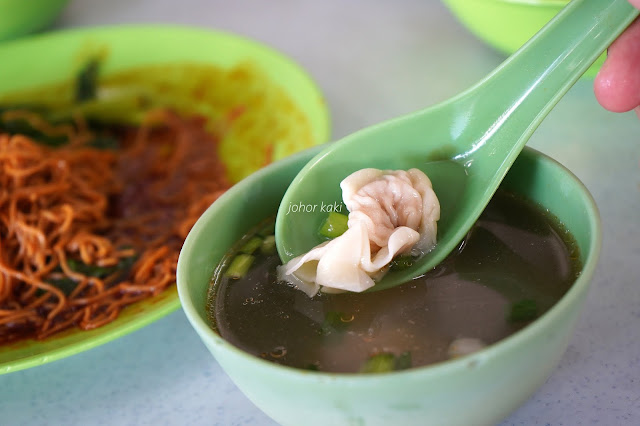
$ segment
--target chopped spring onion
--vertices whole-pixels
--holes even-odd
[[[257,234],[260,236],[265,237],[270,236],[275,234],[275,221],[271,221],[271,222],[265,225]]]
[[[71,279],[66,277],[64,278],[56,279],[52,279],[48,281],[48,282],[56,287],[60,290],[67,296],[69,296],[77,286],[77,283]],[[44,290],[38,289],[38,295],[44,294],[45,292]]]
[[[334,212],[330,212],[329,214],[321,226],[318,232],[321,237],[329,238],[330,239],[335,238],[343,234],[348,228],[348,216],[340,213]]]
[[[25,109],[26,107],[18,105],[13,106],[0,106],[0,132],[11,134],[21,134],[30,138],[44,145],[54,147],[58,147],[68,143],[68,137],[65,135],[50,135],[35,127],[21,116],[12,117],[12,111],[20,111]],[[40,113],[40,111],[36,108],[29,107],[29,109]]]
[[[137,259],[137,256],[133,256],[129,257],[123,258],[115,265],[106,267],[94,265],[86,264],[81,261],[70,258],[66,260],[69,267],[72,271],[80,273],[84,275],[100,278],[105,278],[119,271],[126,273],[133,265]]]
[[[415,260],[414,256],[408,255],[401,255],[392,260],[392,261],[389,265],[391,270],[403,270],[408,268],[412,266]]]
[[[276,252],[276,248],[275,237],[274,235],[267,235],[262,242],[261,249],[261,253],[262,253],[266,255],[273,254]]]
[[[236,279],[243,278],[249,270],[254,260],[254,256],[247,254],[242,253],[235,256],[231,262],[225,273],[226,276]]]
[[[325,336],[330,334],[335,333],[343,332],[348,326],[350,321],[345,321],[344,318],[349,318],[350,316],[342,312],[332,311],[328,311],[325,316],[323,323],[321,325],[320,334]]]
[[[257,249],[261,247],[263,242],[261,237],[252,237],[240,248],[240,252],[246,254],[253,254]]]
[[[100,278],[104,278],[115,270],[115,268],[110,268],[93,265],[89,265],[71,258],[67,260],[67,264],[72,271],[80,273],[89,276]]]
[[[369,358],[360,369],[360,373],[379,373],[390,372],[395,370],[395,358],[394,354],[390,353],[380,353]]]
[[[360,370],[361,373],[381,373],[402,370],[404,370],[412,367],[411,351],[407,351],[397,356],[392,353],[383,352],[370,357],[364,364]]]

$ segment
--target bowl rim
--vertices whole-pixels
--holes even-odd
[[[546,154],[525,145],[521,155],[532,157],[563,171],[580,190],[586,206],[593,214],[588,215],[589,227],[591,231],[588,244],[592,249],[584,260],[580,274],[571,287],[549,310],[524,328],[478,351],[466,356],[408,369],[380,374],[342,373],[304,370],[271,362],[252,355],[228,342],[212,329],[207,320],[201,317],[196,306],[192,303],[190,287],[185,278],[189,252],[205,223],[221,209],[226,200],[261,180],[265,176],[308,155],[310,159],[322,149],[321,145],[300,152],[270,165],[249,176],[224,194],[206,210],[193,227],[185,241],[178,260],[177,277],[177,286],[182,308],[192,326],[202,339],[214,343],[216,350],[225,352],[251,367],[292,379],[317,383],[339,380],[342,385],[351,386],[381,382],[389,383],[398,380],[431,378],[456,373],[478,367],[503,353],[515,351],[523,343],[548,329],[588,290],[599,259],[602,242],[602,234],[600,214],[594,199],[582,181],[566,167]]]

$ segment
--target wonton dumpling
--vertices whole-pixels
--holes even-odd
[[[317,246],[307,253],[293,259],[278,269],[279,278],[297,286],[311,296],[319,292],[348,291],[361,292],[373,286],[386,271],[386,267],[396,255],[412,251],[416,254],[427,252],[435,245],[440,206],[429,179],[423,172],[417,169],[395,171],[372,169],[363,169],[348,176],[341,183],[343,201],[350,212],[348,220],[348,230],[340,236]]]

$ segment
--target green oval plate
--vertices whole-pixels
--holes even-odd
[[[170,26],[121,26],[63,31],[18,40],[0,45],[0,99],[19,93],[69,81],[77,71],[79,63],[88,51],[99,49],[108,52],[102,70],[105,75],[144,66],[189,63],[214,65],[223,68],[232,67],[248,61],[255,65],[268,78],[268,82],[277,86],[285,93],[308,122],[311,145],[328,142],[330,124],[328,112],[321,92],[305,71],[291,60],[271,48],[235,35],[202,29]],[[92,331],[69,329],[42,341],[25,339],[0,347],[0,374],[33,367],[78,353],[110,341],[142,327],[176,310],[180,304],[175,286],[158,296],[136,303],[124,309],[115,321]],[[286,152],[282,152],[281,156],[308,146],[292,146],[289,142]]]

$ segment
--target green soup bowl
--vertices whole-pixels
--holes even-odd
[[[479,39],[506,55],[512,54],[526,42],[564,7],[568,4],[570,0],[442,0],[457,20],[466,28]],[[597,60],[586,72],[585,76],[594,77],[607,56],[603,54]]]
[[[257,406],[276,421],[284,425],[485,425],[497,423],[529,398],[554,370],[566,348],[586,297],[601,246],[601,231],[598,211],[588,191],[574,175],[554,160],[528,147],[523,151],[503,182],[502,188],[521,194],[545,207],[561,221],[576,239],[582,257],[583,269],[572,287],[550,310],[526,327],[505,339],[467,356],[419,368],[380,374],[341,374],[306,371],[278,365],[243,352],[226,341],[210,327],[206,310],[207,292],[215,268],[232,245],[262,220],[274,215],[285,191],[296,174],[321,148],[316,147],[277,162],[245,178],[212,204],[195,225],[185,242],[178,262],[177,281],[181,304],[191,324],[213,356],[242,392]]]

